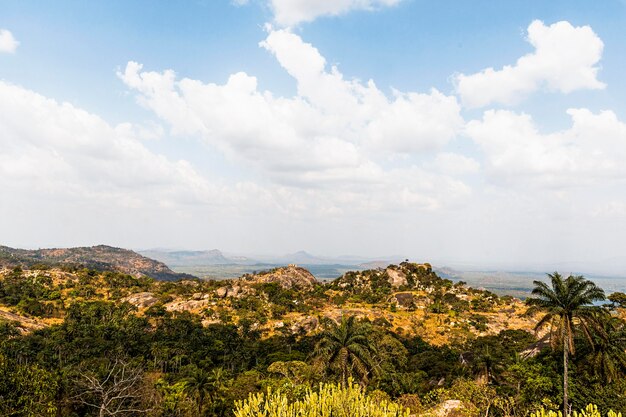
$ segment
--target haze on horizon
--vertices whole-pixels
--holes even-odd
[[[355,255],[374,258],[397,254],[421,261],[521,268],[577,264],[582,271],[626,272],[626,61],[626,1],[564,1],[457,2],[450,0],[222,0],[156,3],[148,1],[37,2],[32,0],[3,0],[0,17],[0,244],[16,247],[64,247],[103,244],[139,249],[156,248],[215,249],[238,254],[283,254],[303,250],[321,256]]]

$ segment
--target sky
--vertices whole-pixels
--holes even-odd
[[[291,0],[61,1],[0,0],[0,245],[33,248],[107,244],[130,248],[218,249],[239,254],[279,254],[304,250],[322,256],[356,255],[374,257],[401,255],[412,260],[516,268],[572,262],[590,271],[626,272],[626,1],[526,0]]]

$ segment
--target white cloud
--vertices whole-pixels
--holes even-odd
[[[514,66],[508,65],[499,70],[488,68],[474,74],[468,75],[461,74],[456,76],[456,89],[466,107],[482,107],[493,103],[514,104],[529,94],[541,88],[566,93],[582,89],[603,89],[606,85],[597,79],[598,66],[603,50],[603,42],[589,26],[574,27],[566,20],[547,26],[541,21],[535,20],[528,26],[528,40],[536,50],[518,59]]]
[[[292,26],[302,22],[307,22],[312,21],[321,16],[335,16],[344,14],[354,10],[374,10],[378,8],[394,6],[403,0],[268,0],[271,8],[273,10],[276,23],[283,26]]]
[[[19,45],[19,43],[14,37],[12,33],[8,30],[4,29],[0,29],[0,53],[14,53]]]
[[[136,137],[136,128],[129,124],[112,127],[97,116],[66,103],[60,103],[18,86],[0,82],[0,183],[4,191],[12,190],[17,194],[28,193],[53,196],[59,199],[82,199],[101,200],[129,206],[166,205],[173,201],[179,202],[200,203],[208,199],[209,186],[186,161],[173,162],[161,155],[150,152]]]
[[[441,172],[450,175],[457,175],[474,174],[480,171],[480,165],[476,160],[461,154],[448,152],[440,152],[428,166],[433,170]]]
[[[623,162],[626,158],[626,125],[618,119],[613,111],[605,111],[595,114],[587,109],[570,109],[566,112],[572,117],[572,126],[564,130],[547,134],[540,133],[530,116],[503,110],[488,110],[481,119],[467,123],[466,132],[485,152],[487,173],[495,180],[504,182],[521,183],[555,187],[585,186],[615,180],[626,180],[626,166]]]
[[[336,67],[327,68],[326,60],[316,49],[289,30],[270,30],[266,40],[260,45],[275,55],[281,66],[296,80],[298,94],[293,98],[277,97],[270,92],[258,90],[256,78],[244,73],[232,74],[223,86],[185,78],[178,80],[173,71],[145,72],[140,65],[131,61],[119,76],[129,87],[138,92],[138,101],[170,125],[173,133],[199,136],[208,144],[222,151],[236,163],[254,167],[264,178],[281,187],[299,187],[303,190],[316,189],[316,198],[336,208],[343,204],[335,196],[339,190],[347,196],[353,195],[352,207],[357,199],[372,205],[377,198],[391,204],[402,201],[424,207],[433,207],[469,194],[469,189],[462,182],[424,171],[413,164],[394,171],[384,168],[378,159],[384,154],[418,154],[425,150],[439,150],[453,137],[463,124],[457,100],[432,89],[431,93],[395,92],[391,99],[377,88],[373,81],[346,80]],[[301,195],[310,197],[305,190]]]

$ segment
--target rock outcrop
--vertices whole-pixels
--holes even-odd
[[[140,293],[136,293],[122,299],[121,302],[127,302],[139,308],[147,308],[152,306],[158,302],[158,300],[152,293],[148,292],[144,292]]]
[[[397,288],[408,285],[407,277],[405,273],[391,268],[386,268],[386,272],[388,276],[388,280],[392,287],[393,288]]]
[[[299,291],[312,291],[317,283],[316,278],[307,270],[292,264],[286,267],[281,267],[273,269],[269,271],[242,277],[242,281],[249,285],[251,284],[274,283],[280,284],[281,288]]]

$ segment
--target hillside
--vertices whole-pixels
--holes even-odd
[[[548,340],[531,332],[540,317],[527,315],[527,306],[516,298],[498,295],[440,277],[428,263],[406,263],[346,273],[329,283],[320,282],[306,269],[293,264],[222,281],[191,279],[172,281],[155,280],[142,273],[130,275],[115,268],[108,270],[68,267],[61,260],[103,266],[102,262],[81,258],[99,250],[109,254],[116,249],[97,247],[87,251],[40,251],[35,258],[30,251],[16,252],[12,262],[23,266],[0,270],[0,396],[0,409],[13,410],[28,402],[33,415],[94,415],[84,411],[83,397],[95,404],[104,401],[91,387],[100,383],[115,391],[115,378],[130,372],[134,394],[122,401],[152,417],[232,416],[235,403],[254,393],[278,390],[292,400],[321,383],[344,381],[348,374],[376,401],[388,398],[409,409],[411,415],[427,417],[525,416],[538,407],[555,404],[559,397],[560,373],[554,366],[562,361],[562,354],[552,350]],[[577,354],[572,360],[578,371],[572,385],[586,396],[574,397],[576,407],[584,406],[582,398],[605,407],[621,407],[626,385],[619,382],[626,372],[615,368],[620,378],[607,385],[588,364],[598,356],[584,338],[576,338]],[[197,392],[198,383],[206,388],[204,400]],[[626,304],[626,294],[614,301],[615,305]],[[616,320],[624,315],[620,309],[613,309]],[[34,263],[34,259],[47,261],[50,266]],[[12,385],[18,390],[1,390]],[[124,250],[119,257],[129,259]]]
[[[0,308],[36,321],[23,328],[33,328],[33,324],[57,323],[71,303],[87,300],[107,300],[118,304],[127,302],[135,306],[141,314],[158,307],[170,312],[188,312],[198,316],[205,324],[253,322],[260,333],[269,336],[284,328],[308,332],[315,331],[324,319],[336,319],[346,314],[358,316],[384,325],[400,334],[417,335],[434,344],[441,345],[453,340],[461,341],[479,335],[495,334],[504,329],[532,329],[533,321],[523,315],[526,308],[519,300],[469,288],[437,276],[429,265],[404,262],[399,265],[390,265],[385,268],[350,272],[327,284],[319,283],[307,269],[293,265],[245,275],[239,278],[219,281],[190,279],[174,282],[137,278],[148,274],[132,274],[90,271],[86,270],[73,272],[56,268],[15,272],[8,269],[0,273],[0,280],[9,281],[18,287],[20,278],[30,293],[29,301],[8,309],[0,297]],[[78,255],[62,257],[58,254],[54,259],[82,259]],[[50,312],[37,316],[36,311]]]
[[[192,277],[190,275],[176,273],[163,263],[143,256],[133,251],[104,245],[89,247],[43,249],[32,250],[16,249],[0,245],[0,266],[8,269],[16,267],[27,268],[46,266],[48,267],[63,266],[81,267],[101,271],[115,271],[131,275],[136,277],[145,276],[161,280],[173,280]]]

